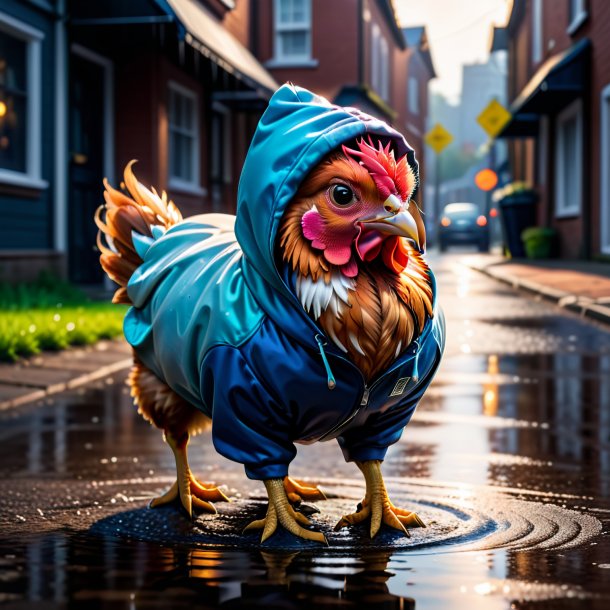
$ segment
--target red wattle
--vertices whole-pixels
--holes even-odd
[[[408,249],[404,242],[404,239],[398,236],[393,236],[386,239],[383,245],[382,258],[386,266],[391,270],[398,274],[402,272],[408,265]]]

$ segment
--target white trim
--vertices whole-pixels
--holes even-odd
[[[200,183],[200,143],[199,120],[199,102],[198,93],[172,80],[168,80],[168,90],[171,90],[180,95],[189,99],[193,102],[193,129],[184,134],[193,138],[192,149],[191,172],[192,180],[185,180],[178,176],[171,176],[171,160],[168,164],[168,188],[194,194],[204,194],[205,192]],[[170,101],[168,95],[167,120],[168,137],[167,141],[168,151],[168,157],[171,157],[171,131],[185,131],[182,129],[178,129],[171,123]]]
[[[49,185],[48,181],[37,178],[33,178],[23,173],[5,169],[0,169],[0,183],[13,186],[21,187],[38,190],[46,189]]]
[[[40,31],[0,11],[0,31],[5,33],[26,43],[26,90],[26,132],[25,136],[26,144],[25,172],[21,172],[0,168],[0,183],[41,189],[48,187],[48,182],[42,179],[41,166],[42,147],[40,145],[41,140],[42,110],[43,103],[42,96],[41,69],[42,45],[44,34]]]
[[[61,20],[57,20],[54,27],[55,31],[55,134],[54,201],[53,209],[54,213],[54,246],[57,251],[67,253],[68,249],[67,230],[68,208],[68,195],[67,182],[68,178],[67,163],[68,104],[66,70],[68,65],[67,40],[65,25]],[[58,5],[58,11],[63,14],[65,7],[61,0]]]
[[[555,218],[563,218],[579,216],[581,212],[582,206],[583,166],[582,160],[583,152],[583,122],[582,113],[583,107],[581,99],[576,99],[557,115],[555,128],[556,138],[554,172],[555,170]],[[577,184],[576,201],[568,203],[564,200],[567,195],[564,191],[563,172],[564,167],[574,167],[574,174],[571,178]],[[576,143],[575,150],[566,151],[564,144],[564,135],[562,129],[563,124],[572,118],[576,118]]]
[[[102,67],[104,71],[104,103],[103,101],[104,140],[103,172],[110,182],[114,182],[114,160],[115,156],[114,127],[115,114],[114,109],[114,64],[110,59],[78,44],[72,44],[70,48],[72,53],[92,63],[94,63]]]
[[[0,30],[26,41],[39,40],[44,40],[44,33],[37,29],[2,12],[0,12]]]
[[[567,27],[566,32],[570,35],[574,34],[583,23],[587,20],[588,16],[588,11],[586,10],[584,0],[580,0],[578,9],[578,13],[574,16],[571,22]]]
[[[543,39],[543,34],[542,30],[543,26],[543,5],[542,0],[533,0],[532,5],[532,21],[531,52],[531,59],[534,64],[538,63],[542,59]]]
[[[610,84],[607,84],[601,92],[600,101],[601,126],[600,129],[601,147],[600,170],[600,178],[601,182],[600,197],[601,227],[601,251],[605,254],[610,254]]]
[[[276,63],[276,67],[287,64],[293,66],[297,65],[305,67],[311,67],[308,63],[312,58],[312,15],[311,0],[304,0],[305,14],[304,19],[300,22],[291,22],[287,23],[280,20],[280,4],[282,0],[274,0],[273,5],[273,27],[274,55],[271,61]],[[306,34],[306,48],[305,52],[299,55],[289,55],[284,52],[282,44],[280,42],[280,33],[303,32]]]

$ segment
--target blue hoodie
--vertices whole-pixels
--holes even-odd
[[[244,464],[248,477],[260,480],[285,476],[296,452],[294,444],[337,439],[347,461],[382,460],[389,446],[398,440],[438,367],[444,344],[444,323],[440,309],[426,324],[420,336],[398,358],[386,372],[367,387],[360,371],[326,336],[305,311],[293,289],[284,266],[276,263],[275,248],[280,220],[303,179],[329,153],[347,141],[369,134],[392,139],[397,157],[407,154],[410,165],[416,169],[414,154],[402,135],[381,121],[352,108],[340,108],[302,88],[285,84],[275,93],[259,123],[246,158],[239,185],[237,216],[207,214],[189,218],[165,231],[155,228],[153,240],[134,235],[134,241],[143,260],[127,286],[133,304],[124,322],[125,336],[145,365],[176,392],[211,418],[214,448],[225,457]]]

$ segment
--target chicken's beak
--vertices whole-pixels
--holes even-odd
[[[419,236],[418,227],[414,218],[407,210],[403,210],[395,214],[363,221],[360,222],[368,229],[373,229],[383,234],[399,236],[412,240],[418,251],[420,250]]]

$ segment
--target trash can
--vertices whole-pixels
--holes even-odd
[[[537,195],[533,192],[523,192],[511,194],[498,201],[502,220],[505,242],[508,249],[512,257],[517,258],[522,258],[526,256],[524,245],[521,238],[522,232],[527,228],[534,226],[536,223],[536,211]]]

